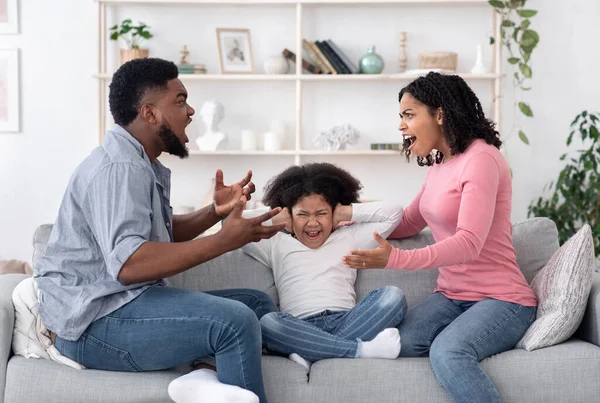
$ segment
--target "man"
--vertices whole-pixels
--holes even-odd
[[[121,371],[145,371],[165,369],[209,355],[215,354],[219,374],[202,368],[175,380],[169,385],[169,394],[177,403],[198,402],[266,402],[261,373],[261,342],[259,318],[276,308],[266,294],[253,290],[242,290],[202,293],[168,287],[163,279],[184,271],[247,243],[271,237],[285,225],[266,227],[260,224],[280,212],[278,208],[253,219],[243,219],[241,213],[254,188],[250,173],[241,181],[231,186],[223,185],[223,172],[217,170],[214,203],[194,213],[181,216],[172,215],[170,205],[170,171],[156,159],[163,151],[184,158],[189,154],[184,144],[189,141],[185,131],[195,110],[187,104],[187,91],[179,79],[176,65],[163,59],[136,59],[125,64],[116,72],[110,85],[109,104],[116,127],[108,132],[102,145],[93,150],[75,171],[66,190],[44,257],[38,262],[36,278],[40,293],[39,311],[43,322],[55,334],[55,346],[62,354],[88,368]],[[219,233],[199,239],[194,238],[226,216]]]

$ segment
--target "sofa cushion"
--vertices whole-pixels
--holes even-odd
[[[561,343],[571,337],[579,326],[585,312],[592,283],[594,248],[590,226],[586,224],[559,249],[532,281],[532,287],[538,299],[538,311],[536,320],[529,328],[517,346],[528,351]]]
[[[555,223],[550,219],[542,217],[537,217],[518,222],[514,224],[512,237],[513,243],[516,253],[517,263],[524,275],[528,283],[530,283],[539,270],[546,264],[559,247],[559,243],[558,232]]]
[[[274,303],[278,305],[278,297],[274,282],[273,274],[271,269],[246,254],[240,249],[223,254],[210,261],[204,263],[170,278],[169,279],[174,286],[186,289],[205,291],[236,288],[247,288],[254,289],[266,292],[272,299]]]
[[[508,351],[488,358],[482,361],[481,366],[497,388],[503,401],[508,403],[585,402],[597,401],[600,391],[600,384],[597,379],[600,372],[600,348],[589,343],[574,339],[565,343],[545,349],[530,352],[520,349]],[[313,403],[382,402],[408,403],[419,402],[450,402],[449,398],[437,381],[431,369],[429,358],[408,358],[402,357],[394,360],[356,359],[338,359],[324,360],[314,363],[311,368],[309,385],[310,389],[309,401]]]
[[[47,360],[28,359],[18,356],[13,356],[8,363],[6,395],[4,402],[9,403],[39,402],[82,403],[165,403],[172,402],[167,393],[168,382],[187,371],[184,367],[167,371],[156,371],[141,373],[132,373],[92,370],[78,370]],[[305,369],[286,358],[270,356],[264,356],[262,364],[266,394],[270,402],[307,402],[307,374]]]

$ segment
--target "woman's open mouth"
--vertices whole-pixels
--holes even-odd
[[[416,136],[405,134],[403,134],[403,148],[406,149],[411,150],[414,146],[417,140]]]

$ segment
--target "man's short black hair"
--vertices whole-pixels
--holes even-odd
[[[358,202],[360,191],[362,187],[361,183],[348,172],[341,168],[329,163],[308,163],[303,165],[290,167],[269,181],[265,188],[265,194],[263,198],[263,203],[271,208],[280,207],[287,207],[291,213],[292,207],[303,197],[315,194],[323,197],[333,210],[338,204],[347,205]]]
[[[109,107],[115,123],[121,126],[126,126],[132,122],[137,116],[141,105],[140,104],[143,97],[148,91],[158,89],[166,90],[168,81],[178,77],[178,71],[177,67],[173,62],[157,58],[143,58],[129,61],[122,65],[114,74],[110,85],[109,100]]]

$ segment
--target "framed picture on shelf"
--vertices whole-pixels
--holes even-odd
[[[250,35],[249,29],[240,29],[216,28],[220,70],[222,74],[254,73]]]
[[[20,104],[19,97],[19,54],[18,49],[0,49],[0,132],[19,132],[20,115],[19,108]]]
[[[17,0],[0,0],[0,34],[11,34],[18,33],[18,7]]]

